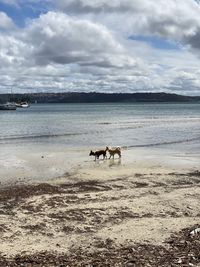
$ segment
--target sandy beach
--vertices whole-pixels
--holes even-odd
[[[200,261],[200,250],[199,235],[192,237],[188,233],[199,226],[200,211],[199,202],[200,191],[199,187],[200,177],[198,166],[199,161],[198,157],[190,155],[166,154],[156,150],[150,154],[148,150],[124,150],[122,159],[94,161],[86,155],[82,162],[78,165],[71,165],[71,169],[56,178],[46,179],[12,180],[11,184],[2,184],[0,199],[0,224],[1,238],[0,247],[1,255],[0,260],[1,266],[197,266]],[[45,160],[45,156],[51,160],[51,156],[47,154],[37,160]],[[16,174],[20,174],[21,167],[15,167]],[[26,177],[26,169],[23,169],[23,176]]]
[[[59,0],[0,0],[0,267],[200,267],[200,0]],[[109,157],[115,149],[116,157]]]

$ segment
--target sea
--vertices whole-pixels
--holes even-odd
[[[30,108],[18,109],[15,111],[0,111],[0,167],[9,169],[9,167],[19,167],[21,161],[25,161],[33,153],[46,154],[55,152],[66,152],[66,158],[70,157],[67,151],[79,152],[82,151],[88,156],[90,149],[94,150],[108,146],[119,146],[126,150],[137,149],[151,149],[173,151],[177,151],[180,153],[194,155],[197,159],[200,154],[200,103],[119,103],[83,104],[69,104],[32,104]],[[23,160],[19,159],[23,154]],[[32,165],[32,172],[34,167]]]
[[[0,111],[0,144],[19,145],[26,143],[45,145],[58,145],[72,147],[94,147],[112,145],[127,147],[164,146],[186,143],[195,143],[198,145],[200,141],[200,103],[188,103],[162,104],[158,103],[126,104],[114,104],[35,104],[26,109],[17,109],[17,111]]]

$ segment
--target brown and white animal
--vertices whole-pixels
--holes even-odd
[[[109,159],[111,159],[112,156],[114,160],[114,156],[116,153],[119,157],[120,159],[121,155],[121,148],[119,147],[114,147],[112,148],[106,147],[106,150],[104,151],[108,151],[110,155]]]
[[[95,162],[97,158],[98,160],[100,156],[103,155],[103,159],[107,158],[106,151],[107,150],[100,150],[93,152],[91,149],[89,156],[95,156]]]

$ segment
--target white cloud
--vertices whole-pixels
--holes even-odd
[[[111,65],[113,60],[109,57],[123,53],[123,49],[119,43],[115,39],[106,27],[94,23],[86,20],[75,19],[61,13],[49,12],[48,14],[44,15],[37,19],[29,25],[24,34],[26,43],[27,41],[32,47],[32,54],[37,64],[45,65],[52,62],[63,64],[77,63],[82,64],[106,64]]]
[[[111,1],[99,0],[58,0],[53,1],[57,11],[48,12],[35,19],[29,19],[24,28],[6,31],[11,28],[12,20],[10,26],[5,26],[4,31],[0,32],[0,92],[5,91],[10,87],[21,88],[21,90],[43,91],[83,91],[120,92],[156,91],[177,92],[187,94],[200,94],[200,77],[199,73],[200,61],[198,57],[200,49],[200,20],[199,16],[200,6],[193,0],[161,0],[157,1],[149,0],[115,0]],[[179,48],[170,50],[157,48],[144,41],[132,40],[127,37],[138,35],[155,36],[182,44]],[[3,1],[23,9],[23,0]],[[33,5],[37,3],[39,8],[44,6],[40,0],[28,0],[26,4]],[[52,0],[46,0],[46,4]]]
[[[7,14],[3,12],[0,12],[0,29],[3,30],[9,30],[14,28],[15,26],[11,18],[7,16]]]
[[[91,19],[98,20],[115,29],[129,35],[139,34],[156,35],[171,39],[180,42],[184,44],[188,44],[192,47],[200,49],[200,6],[195,0],[157,0],[159,1],[151,0],[115,0],[111,1],[103,0],[56,0],[55,3],[58,9],[62,10],[68,14],[89,16]]]

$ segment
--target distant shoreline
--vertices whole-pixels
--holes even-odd
[[[163,93],[103,93],[91,92],[87,93],[79,92],[69,92],[65,93],[35,93],[13,94],[0,94],[0,103],[8,101],[28,101],[31,103],[151,103],[149,102],[156,103],[154,102],[163,103],[176,103],[174,102],[180,103],[187,102],[191,103],[196,102],[200,102],[200,96],[186,96],[175,94],[170,94],[162,92]]]

